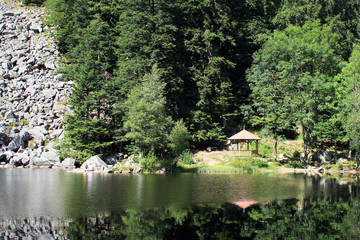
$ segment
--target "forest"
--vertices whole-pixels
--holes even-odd
[[[160,158],[179,156],[185,149],[223,148],[228,137],[245,127],[249,129],[266,129],[277,143],[279,137],[288,138],[298,134],[303,140],[304,156],[313,149],[349,149],[356,153],[360,146],[360,97],[358,88],[360,83],[359,2],[354,0],[169,0],[35,0],[22,0],[27,4],[43,4],[48,10],[47,24],[56,28],[55,40],[62,55],[64,81],[74,81],[74,89],[68,103],[71,109],[66,121],[66,138],[61,143],[62,156],[72,156],[81,162],[93,155],[107,156],[119,152],[128,152],[143,155],[154,154]]]

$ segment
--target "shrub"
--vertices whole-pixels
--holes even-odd
[[[189,150],[186,150],[180,154],[178,158],[178,162],[185,164],[191,164],[195,163],[193,161],[194,156],[193,155]]]
[[[145,171],[149,171],[152,172],[156,170],[158,166],[158,160],[154,153],[152,152],[150,152],[150,153],[140,160],[141,166]]]
[[[268,165],[267,161],[264,160],[259,158],[247,157],[234,157],[231,161],[232,166],[233,166],[240,169],[244,171],[250,171],[259,168],[267,168],[268,166]]]

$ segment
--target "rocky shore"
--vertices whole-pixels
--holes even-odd
[[[0,0],[0,7],[0,167],[42,167],[61,166],[59,156],[53,148],[55,141],[63,136],[63,122],[64,116],[67,111],[66,103],[72,88],[72,82],[63,82],[61,74],[55,73],[60,64],[58,60],[59,53],[51,37],[52,30],[43,25],[42,21],[45,15],[44,8],[34,7],[22,7],[13,2]],[[74,161],[68,159],[63,166],[73,165]]]

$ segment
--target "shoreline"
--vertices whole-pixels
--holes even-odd
[[[133,172],[129,170],[124,171],[114,170],[110,168],[100,169],[87,170],[71,166],[67,167],[61,166],[22,166],[4,165],[0,165],[0,169],[56,169],[65,170],[69,172],[86,174],[89,173],[114,174],[123,174],[127,175],[136,174],[165,174],[188,173],[215,174],[234,174],[257,173],[266,173],[289,174],[293,173],[308,174],[316,174],[321,176],[325,174],[335,174],[356,175],[360,174],[360,170],[338,170],[319,168],[308,168],[304,169],[280,167],[275,169],[257,169],[252,171],[234,170],[221,170],[217,169],[211,170],[199,170],[193,171],[181,170],[177,169],[170,171],[141,172]]]

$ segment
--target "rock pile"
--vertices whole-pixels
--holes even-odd
[[[43,25],[41,21],[44,15],[44,8],[23,8],[0,1],[0,8],[0,166],[7,165],[15,166],[42,165],[49,166],[60,163],[59,156],[53,148],[53,142],[63,134],[63,121],[64,115],[67,110],[66,102],[71,92],[72,82],[61,82],[62,75],[55,73],[60,64],[57,60],[59,56],[56,46],[50,37],[51,29]]]
[[[57,219],[53,219],[48,217],[39,217],[35,218],[26,218],[21,220],[17,219],[0,219],[0,229],[2,229],[0,236],[1,239],[68,239],[66,232],[66,228],[70,226],[71,222],[70,220]]]

